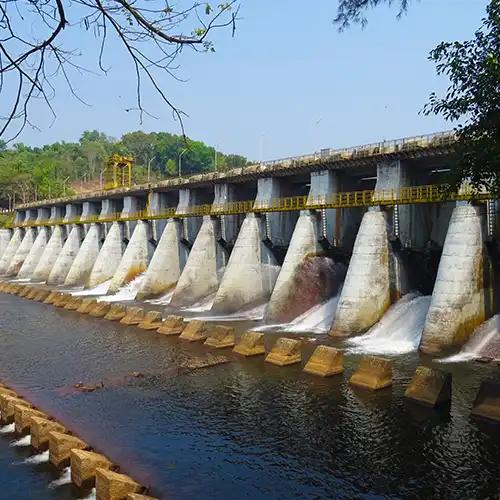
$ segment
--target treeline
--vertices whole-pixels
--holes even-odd
[[[195,141],[164,132],[145,133],[140,131],[125,134],[117,140],[95,130],[83,132],[79,142],[73,143],[60,142],[40,147],[30,147],[21,143],[8,147],[0,140],[0,208],[5,208],[17,203],[25,203],[39,199],[50,198],[73,194],[81,190],[96,189],[100,187],[102,180],[102,172],[107,158],[114,153],[132,155],[135,161],[134,179],[138,184],[148,179],[157,180],[178,175],[179,156],[181,155],[182,175],[187,175],[217,170],[224,171],[229,169],[246,165],[248,159],[239,155],[221,153],[200,141]]]

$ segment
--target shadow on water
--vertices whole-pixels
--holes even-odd
[[[439,364],[439,368],[453,371],[453,404],[445,416],[432,410],[411,408],[402,395],[417,365],[434,363],[414,352],[394,357],[394,386],[376,393],[352,389],[347,382],[359,362],[360,354],[345,354],[345,374],[322,380],[301,371],[315,344],[305,341],[302,365],[280,368],[263,362],[263,357],[244,360],[224,351],[231,362],[210,368],[193,370],[178,370],[183,363],[194,356],[204,358],[208,351],[205,347],[32,302],[12,296],[0,296],[0,338],[1,346],[0,377],[109,457],[161,497],[183,499],[230,498],[466,498],[496,498],[500,484],[499,426],[486,425],[468,418],[481,379],[500,378],[494,367],[474,364]],[[28,451],[8,448],[10,438],[0,435],[0,471],[8,492],[29,488],[39,498],[69,498],[77,494],[67,485],[51,490],[46,487],[54,478],[34,464],[12,465],[26,458]],[[73,385],[81,381],[92,386],[102,381],[105,387],[84,394],[74,389]],[[278,334],[269,333],[265,342],[269,345]],[[23,493],[12,498],[35,498]]]

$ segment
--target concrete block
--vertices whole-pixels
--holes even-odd
[[[204,345],[217,348],[221,348],[234,347],[235,343],[234,327],[229,327],[217,325],[212,331],[204,343]]]
[[[157,331],[158,333],[166,335],[180,335],[184,328],[184,318],[181,316],[169,315],[163,322],[159,329]]]
[[[51,293],[50,290],[42,289],[40,289],[34,298],[34,300],[40,302],[44,302],[50,294]]]
[[[109,311],[112,305],[108,302],[97,302],[97,304],[90,310],[89,314],[90,316],[99,318],[100,317],[105,317],[105,316]]]
[[[35,287],[31,287],[29,291],[26,296],[27,299],[32,300],[33,300],[36,295],[37,294],[39,289]]]
[[[119,322],[126,325],[137,325],[143,320],[144,316],[144,312],[142,308],[138,307],[128,307],[126,314]]]
[[[0,395],[3,395],[15,397],[19,397],[17,393],[14,391],[2,385],[0,388]]]
[[[206,322],[199,320],[191,320],[187,324],[179,338],[184,340],[191,341],[201,341],[205,340],[208,336],[208,325]]]
[[[73,484],[80,488],[93,488],[95,485],[96,469],[110,469],[113,465],[105,456],[98,453],[76,449],[72,449],[70,453],[70,457],[71,477]]]
[[[76,311],[83,314],[88,314],[97,303],[97,300],[92,298],[84,298],[81,304]]]
[[[67,303],[72,299],[72,295],[71,294],[61,293],[58,298],[57,297],[53,303],[54,306],[60,308],[64,308]]]
[[[0,407],[1,423],[6,424],[14,422],[14,409],[15,405],[23,405],[29,407],[31,407],[30,403],[18,397],[0,394]]]
[[[343,353],[333,347],[323,345],[319,345],[315,350],[304,367],[304,371],[311,374],[326,377],[342,373],[344,371],[343,364]]]
[[[55,467],[59,468],[68,466],[70,463],[71,451],[74,449],[78,449],[82,450],[88,447],[88,446],[85,442],[74,436],[56,431],[49,432],[49,460]]]
[[[122,319],[126,314],[126,306],[125,306],[121,304],[115,304],[112,304],[109,310],[103,318],[109,320],[114,321],[118,321]]]
[[[143,320],[138,324],[139,328],[147,330],[154,330],[159,328],[162,324],[162,313],[158,311],[148,311],[145,315]]]
[[[20,290],[17,296],[24,297],[31,291],[31,287],[24,285],[23,285]]]
[[[352,376],[350,380],[350,384],[361,387],[373,390],[381,389],[392,385],[392,361],[383,358],[370,356],[363,356],[356,372]]]
[[[30,407],[24,405],[20,405],[16,404],[14,407],[14,417],[15,427],[16,433],[20,434],[24,434],[30,432],[31,421],[31,417],[35,416],[47,419],[49,418],[45,413]]]
[[[131,493],[127,495],[126,500],[158,500],[154,497],[135,493]]]
[[[486,381],[482,382],[473,405],[472,413],[471,411],[472,416],[491,421],[500,422],[500,384],[492,381]]]
[[[39,417],[33,416],[30,423],[31,443],[32,447],[38,450],[44,450],[48,448],[49,442],[49,436],[52,431],[65,432],[66,430],[63,425],[62,425],[57,422]]]
[[[52,304],[56,297],[58,293],[59,292],[51,291],[47,297],[43,300],[43,303],[48,304]]]
[[[67,303],[64,307],[64,309],[69,310],[77,310],[81,304],[82,302],[82,298],[78,296],[73,296]]]
[[[283,366],[300,363],[301,359],[300,342],[301,341],[283,337],[278,339],[270,352],[265,359],[265,361],[279,366]]]
[[[96,496],[97,500],[123,500],[130,493],[142,493],[143,487],[128,476],[107,470],[108,469],[96,468]]]
[[[405,392],[405,397],[429,406],[434,407],[451,403],[452,374],[423,366],[418,366],[412,379]]]
[[[265,354],[264,334],[259,332],[254,332],[250,331],[244,333],[232,351],[234,352],[247,357],[256,355]]]

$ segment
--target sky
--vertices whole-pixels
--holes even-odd
[[[180,67],[177,74],[183,83],[164,75],[160,81],[161,87],[171,100],[189,116],[185,120],[186,135],[217,147],[221,152],[242,154],[257,161],[308,153],[326,147],[345,147],[450,129],[453,125],[436,116],[424,116],[419,113],[432,91],[443,94],[448,84],[445,78],[436,76],[434,64],[426,59],[429,51],[442,41],[470,39],[484,16],[487,0],[413,0],[407,14],[397,20],[397,9],[384,6],[368,12],[368,25],[363,29],[356,25],[340,34],[332,22],[338,3],[330,0],[241,0],[241,9],[234,39],[229,31],[219,32],[215,37],[216,53],[183,52],[178,60]],[[46,109],[36,103],[31,118],[42,130],[26,129],[17,140],[33,146],[59,141],[77,141],[83,131],[97,129],[114,138],[133,130],[180,132],[179,123],[173,120],[171,112],[149,88],[144,89],[144,104],[157,118],[146,117],[141,126],[137,113],[124,111],[134,106],[135,85],[133,68],[123,50],[116,44],[111,44],[105,61],[109,68],[108,75],[90,73],[74,75],[73,84],[77,92],[90,106],[83,105],[64,88],[59,87],[53,104],[58,116],[52,125]],[[95,59],[96,43],[89,34],[74,26],[65,36],[64,43],[81,51],[82,64],[88,67]]]

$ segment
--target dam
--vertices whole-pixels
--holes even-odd
[[[106,287],[105,294],[112,295],[134,282],[133,300],[152,300],[169,294],[169,306],[184,309],[204,301],[210,314],[221,316],[263,305],[265,321],[270,324],[289,322],[337,295],[328,331],[332,337],[347,338],[365,332],[378,323],[391,306],[411,290],[431,297],[419,347],[425,353],[438,354],[461,347],[479,325],[496,313],[495,252],[498,228],[496,203],[483,195],[472,200],[466,185],[454,195],[444,193],[442,183],[451,162],[454,136],[446,132],[339,150],[325,149],[311,155],[276,160],[222,172],[215,172],[39,202],[16,206],[13,226],[0,230],[0,275],[8,279],[44,283],[57,289]]]

